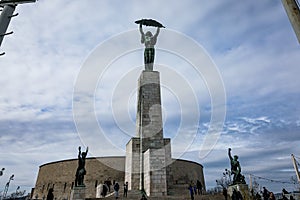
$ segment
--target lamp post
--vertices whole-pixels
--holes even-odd
[[[0,172],[0,176],[4,175],[3,174],[3,170],[4,172],[5,168],[2,168]]]
[[[5,198],[8,191],[9,185],[11,180],[13,180],[14,176],[14,174],[10,176],[12,177],[9,178],[9,180],[6,185],[3,193],[3,198]]]
[[[298,0],[282,0],[282,3],[285,9],[291,24],[293,28],[299,43],[300,43],[300,6]]]
[[[11,18],[17,16],[18,14],[19,13],[13,14],[17,5],[20,4],[29,3],[33,3],[37,0],[0,0],[0,7],[3,8],[0,15],[0,48],[4,37],[4,36],[12,34],[14,32],[6,32],[10,22]],[[5,54],[4,52],[2,53],[0,53],[0,56]]]

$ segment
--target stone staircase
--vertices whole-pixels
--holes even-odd
[[[176,190],[176,188],[172,188],[173,193],[174,191],[173,195],[166,196],[160,197],[147,197],[147,200],[189,200],[191,199],[189,193],[190,192],[186,189],[185,188],[185,192],[180,194],[180,191],[184,191],[182,190]],[[141,192],[137,190],[134,190],[128,191],[127,199],[126,197],[123,197],[123,190],[121,191],[120,189],[119,193],[119,197],[118,200],[140,200],[142,195],[141,196]],[[224,200],[224,197],[221,195],[195,195],[194,198],[196,200]],[[91,198],[86,200],[115,200],[115,198],[114,193],[110,193],[104,198]],[[182,187],[184,186],[180,187],[178,188],[184,188]]]

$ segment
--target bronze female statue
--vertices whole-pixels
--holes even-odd
[[[145,71],[153,71],[153,66],[155,54],[155,49],[154,47],[157,41],[157,38],[160,31],[160,28],[164,28],[164,26],[158,22],[154,20],[150,19],[144,19],[134,22],[138,24],[139,24],[139,28],[141,35],[141,43],[145,45],[144,56]],[[157,27],[157,30],[155,34],[154,35],[149,31],[148,30],[145,34],[142,27],[142,25],[151,26]]]

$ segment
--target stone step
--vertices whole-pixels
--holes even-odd
[[[147,200],[189,200],[191,199],[189,195],[181,195],[177,196],[173,196],[155,197],[147,197]],[[213,195],[215,196],[209,195],[196,195],[194,198],[194,200],[224,200],[224,197],[221,195]],[[141,196],[129,196],[129,194],[127,198],[122,196],[119,197],[118,200],[140,200],[141,198]],[[99,199],[87,199],[90,200],[115,200],[115,197],[113,196],[109,196],[111,197],[107,197]]]
[[[185,193],[176,195],[159,197],[147,197],[147,200],[189,200],[191,199],[189,194],[187,190],[186,191]],[[141,198],[141,192],[137,190],[133,190],[135,191],[128,191],[128,195],[126,199],[126,197],[123,197],[123,192],[121,193],[120,191],[118,200],[140,200]],[[224,200],[224,197],[221,195],[195,195],[194,198],[196,200]],[[110,193],[109,195],[104,198],[100,198],[86,199],[89,200],[115,200],[115,198],[114,193]]]
[[[126,199],[130,200],[131,199],[140,199],[141,197],[141,192],[137,190],[132,191],[128,191],[127,198],[125,197],[123,197],[123,190],[120,190],[119,193],[119,198],[117,199]],[[105,197],[106,198],[90,198],[86,200],[104,200],[102,199],[108,200],[115,199],[114,192],[110,192],[112,193],[108,193]]]
[[[188,188],[188,184],[184,184],[180,185],[174,185],[168,189],[168,195],[172,196],[176,196],[184,194],[189,194],[189,192],[187,188]]]

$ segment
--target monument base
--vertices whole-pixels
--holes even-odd
[[[166,167],[165,162],[166,158],[165,149],[148,149],[144,154],[144,189],[148,196],[153,196],[158,197],[167,195],[167,186]]]
[[[228,194],[230,197],[231,199],[235,189],[236,192],[240,192],[244,200],[248,200],[250,199],[250,195],[248,185],[246,184],[237,184],[233,185],[230,185],[228,188]]]
[[[73,188],[71,192],[70,200],[85,200],[85,193],[86,187],[84,186],[77,186]]]

